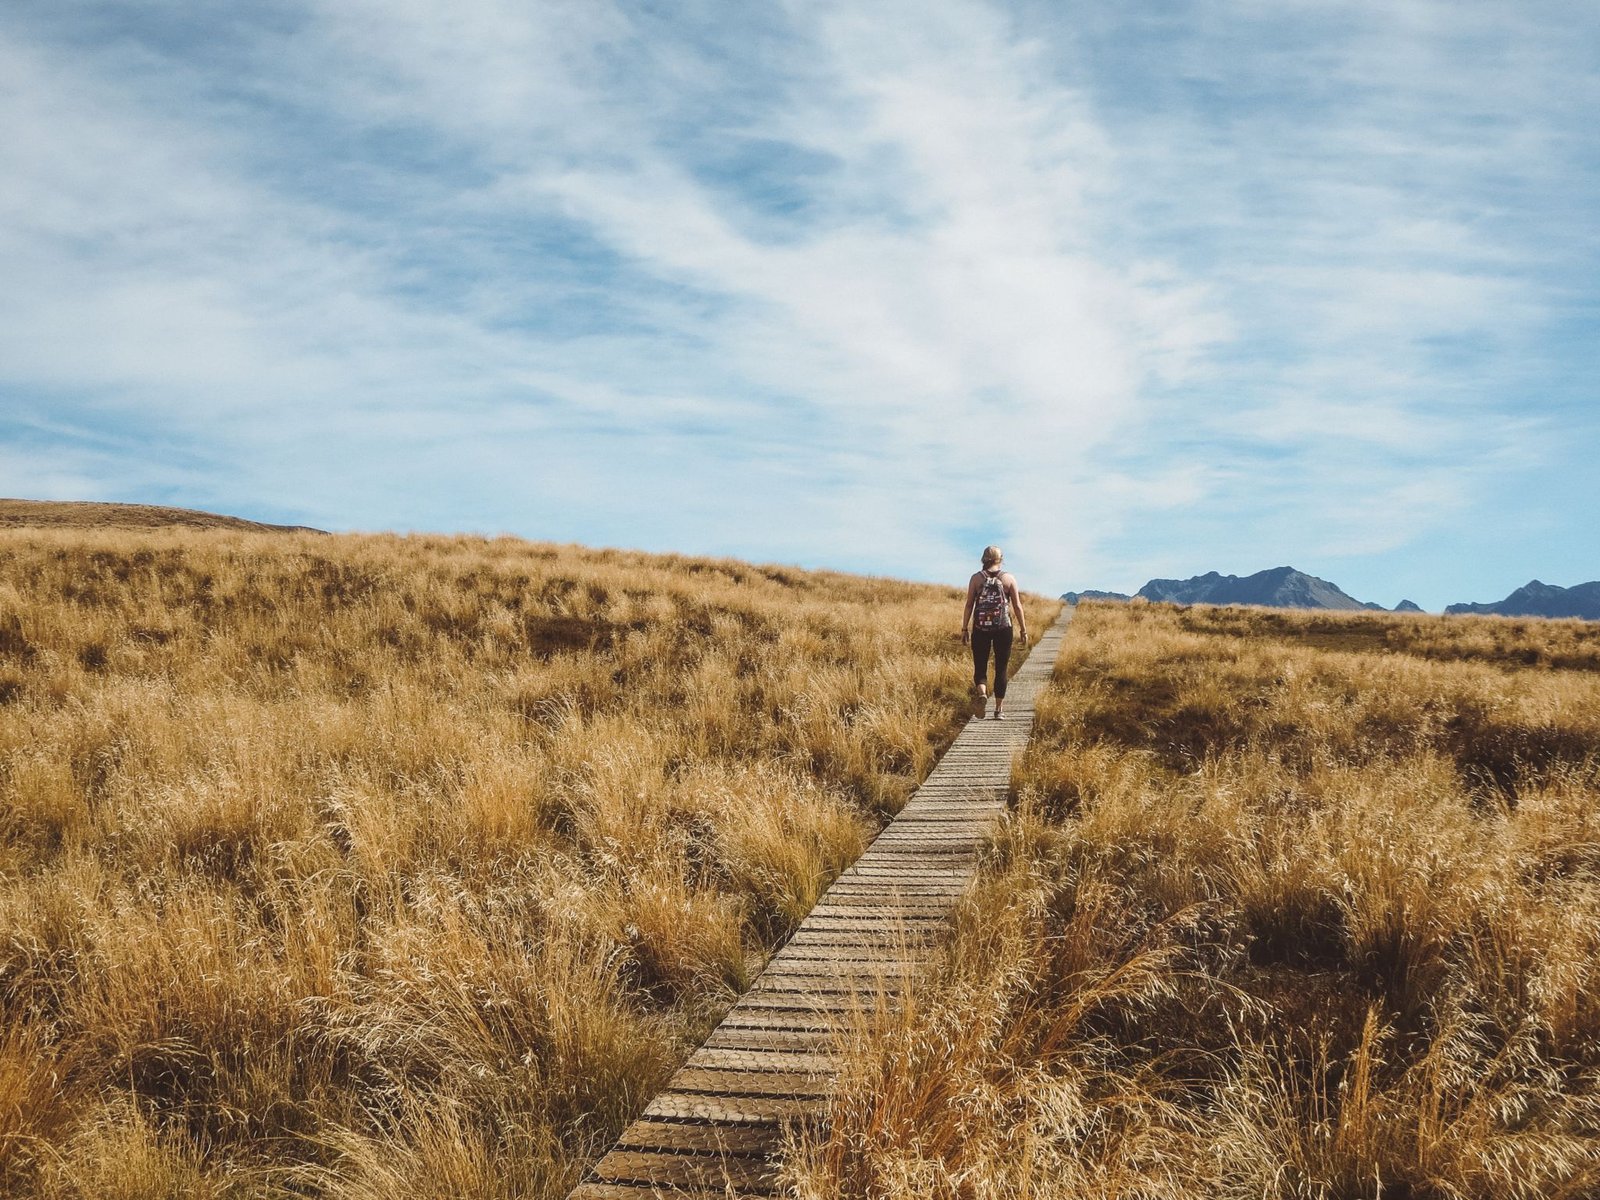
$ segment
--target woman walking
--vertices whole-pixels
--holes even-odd
[[[1015,579],[1003,569],[1003,551],[997,546],[990,545],[982,552],[982,569],[969,579],[962,624],[962,641],[971,645],[974,668],[974,698],[978,716],[982,716],[987,699],[986,682],[990,650],[995,656],[994,719],[1003,719],[1003,704],[1007,688],[1007,672],[1013,640],[1013,612],[1016,632],[1026,641],[1026,624]]]

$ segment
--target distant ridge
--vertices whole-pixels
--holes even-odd
[[[1140,599],[1181,604],[1250,605],[1276,608],[1388,611],[1378,604],[1358,601],[1330,582],[1285,565],[1242,577],[1211,572],[1186,579],[1151,579],[1135,596]],[[1119,592],[1091,590],[1062,593],[1064,602],[1075,604],[1082,600],[1128,601],[1135,598]],[[1424,612],[1422,608],[1409,600],[1401,600],[1393,612]]]
[[[1131,599],[1129,595],[1117,592],[1096,590],[1091,589],[1079,592],[1067,592],[1062,594],[1061,599],[1069,604],[1076,604],[1084,600],[1099,600],[1125,602]]]
[[[1133,599],[1183,604],[1248,605],[1277,608],[1349,611],[1388,611],[1382,605],[1357,600],[1332,583],[1286,565],[1242,577],[1211,572],[1186,579],[1152,579],[1132,597],[1122,593],[1092,589],[1061,594],[1064,601],[1075,604],[1082,600],[1126,601]],[[1563,587],[1532,580],[1499,602],[1449,604],[1446,614],[1476,614],[1600,620],[1600,580]],[[1423,613],[1425,609],[1405,598],[1392,611],[1399,613]]]
[[[0,528],[139,528],[182,527],[264,532],[326,532],[311,527],[267,524],[236,517],[180,508],[150,505],[75,501],[46,501],[0,498]]]
[[[1152,579],[1136,594],[1144,599],[1184,604],[1253,605],[1266,607],[1341,610],[1375,609],[1379,606],[1358,601],[1330,582],[1284,566],[1242,577],[1211,572],[1185,580]]]
[[[1600,581],[1593,581],[1569,587],[1545,584],[1538,580],[1534,580],[1514,591],[1503,600],[1491,603],[1466,603],[1449,605],[1445,611],[1450,614],[1483,614],[1600,620]]]

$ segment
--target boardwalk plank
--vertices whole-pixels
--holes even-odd
[[[746,1125],[673,1122],[644,1119],[631,1124],[618,1139],[616,1150],[654,1149],[658,1151],[751,1154],[767,1153],[780,1133],[780,1128],[772,1124]]]
[[[724,1184],[712,1189],[685,1189],[650,1183],[620,1184],[585,1181],[569,1194],[569,1200],[657,1200],[661,1197],[671,1197],[675,1200],[727,1200],[730,1194]],[[769,1191],[746,1190],[743,1194],[747,1196],[766,1196],[775,1194]]]
[[[658,1187],[704,1189],[732,1187],[743,1191],[755,1187],[770,1191],[775,1178],[775,1168],[764,1154],[749,1156],[620,1150],[611,1152],[597,1166],[595,1173],[598,1182],[646,1183]]]
[[[670,1086],[686,1094],[702,1094],[720,1097],[826,1097],[833,1072],[777,1071],[758,1071],[685,1066],[674,1075]]]
[[[840,1059],[835,1055],[814,1050],[798,1051],[775,1050],[763,1048],[714,1048],[703,1046],[691,1056],[686,1065],[694,1067],[758,1071],[805,1072],[830,1075],[837,1073]]]
[[[767,1045],[785,1044],[783,1039],[794,1038],[818,1039],[814,1044],[821,1046],[833,1046],[842,1031],[852,1026],[854,1019],[848,1014],[826,1014],[823,1019],[818,1019],[816,1014],[808,1014],[797,1020],[795,1014],[779,1010],[750,1009],[737,1024],[727,1025],[718,1031],[725,1032],[732,1038],[748,1036],[754,1044]]]
[[[773,1124],[804,1119],[816,1112],[816,1105],[806,1100],[787,1097],[757,1096],[717,1096],[664,1091],[656,1097],[645,1110],[646,1117],[687,1119],[734,1124]]]

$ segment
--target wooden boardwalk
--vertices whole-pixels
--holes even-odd
[[[937,936],[955,900],[974,874],[978,853],[1004,809],[1012,761],[1030,737],[1036,696],[1050,676],[1072,609],[1068,608],[1040,640],[1009,684],[1005,721],[972,719],[896,818],[885,827],[862,856],[842,873],[720,1024],[577,1187],[569,1200],[646,1200],[651,1196],[764,1197],[777,1194],[774,1158],[787,1123],[821,1113],[836,1069],[832,1045],[854,1007],[914,976],[927,944]]]

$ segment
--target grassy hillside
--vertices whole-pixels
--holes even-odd
[[[268,532],[320,532],[306,527],[270,525],[235,517],[188,509],[152,505],[74,501],[46,501],[0,498],[0,529],[43,528],[97,530],[112,528],[131,529],[182,528]]]
[[[832,1110],[832,1129],[797,1146],[790,1168],[804,1197],[1429,1198],[1595,1197],[1600,1184],[1600,628],[1582,623],[1092,605],[1081,608],[1016,782],[1018,807],[927,988],[851,1040],[851,1070]]]
[[[0,1194],[47,1197],[308,1195],[353,1198],[558,1196],[645,1099],[950,740],[965,712],[957,591],[779,568],[468,539],[183,531],[12,531],[0,536]],[[1042,630],[1055,607],[1039,601],[1032,624]]]

